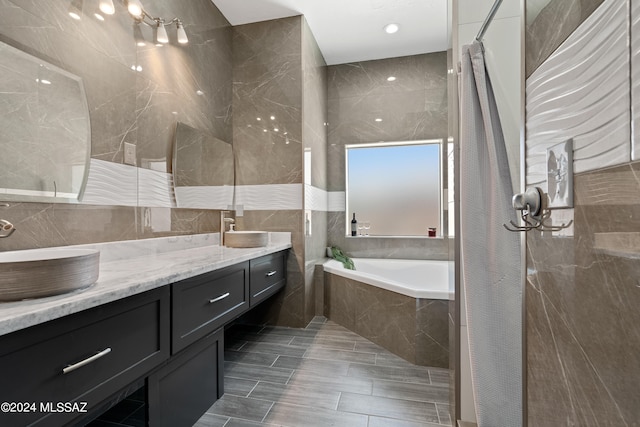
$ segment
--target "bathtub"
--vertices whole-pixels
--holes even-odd
[[[340,261],[330,260],[323,264],[324,276],[323,309],[326,317],[412,363],[419,365],[449,368],[449,306],[454,294],[450,271],[453,264],[447,261],[436,261],[381,259],[354,259],[356,271],[345,269]]]
[[[342,263],[332,259],[323,264],[324,271],[414,298],[420,298],[438,300],[452,300],[454,295],[453,288],[453,281],[449,279],[449,273],[452,263],[448,261],[385,259],[376,259],[361,258],[353,260],[356,270],[345,269]]]

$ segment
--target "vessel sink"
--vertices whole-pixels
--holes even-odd
[[[68,292],[89,286],[97,281],[99,273],[99,251],[91,249],[74,249],[61,248],[57,249],[39,249],[5,252],[0,252],[0,301],[11,301],[49,296]]]
[[[225,246],[233,248],[241,248],[262,247],[268,245],[268,232],[262,231],[229,231],[225,233]]]

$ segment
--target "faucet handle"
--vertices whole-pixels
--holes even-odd
[[[5,220],[0,220],[0,238],[3,238],[11,236],[16,230],[16,228],[9,222]]]

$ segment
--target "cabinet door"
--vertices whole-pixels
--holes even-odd
[[[252,307],[275,293],[285,285],[286,279],[286,268],[285,251],[283,251],[258,258],[250,261],[250,306]]]
[[[222,328],[187,348],[176,356],[172,357],[170,362],[151,375],[148,380],[148,425],[164,427],[191,427],[223,393],[223,372],[224,334]]]
[[[232,320],[248,309],[248,281],[247,277],[249,265],[247,261],[242,263],[174,283],[172,287],[172,352],[176,353],[192,343],[219,328],[224,324]]]
[[[17,412],[0,412],[0,425],[62,425],[96,410],[100,402],[147,373],[169,357],[169,293],[166,287],[72,315],[8,335],[0,340],[0,402],[15,402],[23,406],[15,408]],[[24,403],[34,404],[24,413]]]

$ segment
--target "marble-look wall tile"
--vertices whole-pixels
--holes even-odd
[[[604,0],[545,0],[544,2],[536,1],[525,1],[527,18],[526,35],[526,77],[530,76],[583,21],[601,4]]]
[[[324,280],[324,315],[329,319],[343,326],[352,331],[356,330],[356,307],[357,299],[355,282],[337,275],[325,273]]]
[[[392,237],[355,237],[345,236],[346,219],[344,212],[328,212],[328,245],[340,247],[347,255],[357,258],[385,258],[410,259],[452,260],[453,253],[452,249],[453,243],[452,239],[445,238],[407,237],[398,238]]]
[[[337,65],[328,67],[328,105],[329,113],[327,165],[328,189],[332,195],[345,191],[345,144],[428,139],[446,139],[448,134],[447,107],[447,52],[429,54]],[[329,212],[329,244],[340,247],[352,256],[389,258],[448,259],[448,241],[404,238],[369,238],[365,240],[358,240],[345,237],[345,216],[344,212]],[[396,77],[396,81],[387,81],[390,76]],[[382,118],[383,122],[376,122],[375,118]]]
[[[305,298],[306,292],[305,280],[306,270],[304,255],[305,251],[304,244],[303,222],[304,212],[300,210],[272,211],[261,210],[244,211],[243,216],[236,216],[237,230],[253,230],[291,232],[292,248],[289,252],[287,263],[287,283],[285,289],[274,297],[269,304],[262,304],[252,311],[250,320],[254,322],[274,324],[283,326],[298,327],[306,327],[305,318],[306,303]]]
[[[327,186],[327,69],[325,61],[314,37],[305,19],[303,17],[303,42],[302,46],[303,86],[303,141],[305,158],[311,156],[310,162],[305,164],[305,177],[310,177],[310,183],[305,179],[304,183],[326,191]],[[311,170],[307,170],[309,166]]]
[[[640,415],[634,378],[640,375],[640,328],[640,315],[637,309],[640,299],[635,278],[640,272],[634,250],[613,254],[597,249],[595,234],[618,233],[632,234],[640,231],[640,184],[637,179],[640,164],[632,163],[619,167],[575,175],[575,192],[574,238],[528,233],[528,277],[526,295],[527,323],[528,417],[530,426],[546,426],[560,423],[568,425],[633,425]],[[595,182],[608,188],[605,194]]]
[[[20,203],[12,205],[5,213],[14,224],[20,224],[20,231],[4,241],[0,250],[19,249],[155,237],[159,235],[188,234],[217,231],[217,211],[174,209],[166,173],[168,160],[176,124],[179,120],[228,142],[232,140],[231,113],[232,91],[232,28],[210,0],[181,1],[159,0],[148,6],[156,16],[181,17],[190,40],[187,46],[178,46],[170,30],[170,44],[160,48],[151,45],[137,47],[133,35],[133,22],[123,4],[116,2],[116,13],[101,22],[92,17],[97,2],[84,2],[80,21],[73,21],[67,13],[70,1],[48,0],[0,0],[0,39],[82,78],[85,88],[91,123],[91,157],[94,162],[114,163],[116,167],[122,167],[124,142],[136,145],[138,167],[151,170],[132,174],[132,182],[99,183],[113,187],[115,193],[141,179],[142,197],[127,193],[126,203],[114,196],[108,200],[98,195],[93,199],[104,205],[49,205]],[[142,31],[148,43],[153,39],[151,29],[143,26]],[[135,207],[139,200],[152,206],[164,206],[149,209]],[[160,187],[159,198],[145,202]]]
[[[7,208],[0,208],[0,218],[6,219],[15,225],[16,230],[12,237],[0,240],[0,251],[17,250],[100,242],[105,242],[136,239],[136,207],[96,206],[61,204],[13,203]]]
[[[407,360],[415,364],[445,368],[449,366],[449,333],[448,320],[449,302],[436,300],[420,300],[326,272],[324,278],[324,315],[331,320],[342,325]]]
[[[449,301],[442,300],[417,299],[416,330],[416,356],[416,364],[430,366],[446,368],[450,367],[450,348],[449,325]]]
[[[357,284],[354,306],[355,310],[355,327],[354,332],[378,344],[411,362],[416,364],[416,299],[411,297],[367,285]]]
[[[302,16],[237,26],[233,33],[233,116],[234,148],[237,158],[236,183],[240,185],[298,183],[303,183],[302,152],[302,30]]]

